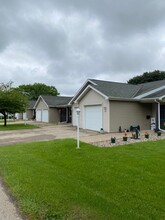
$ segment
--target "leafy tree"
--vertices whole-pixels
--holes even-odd
[[[10,114],[14,114],[18,112],[24,112],[27,106],[28,101],[27,97],[20,92],[16,90],[11,88],[11,86],[12,82],[10,82],[6,84],[1,84],[0,87],[0,113],[3,114],[4,118],[4,126],[8,125],[7,124],[7,115]]]
[[[152,72],[146,72],[141,75],[136,76],[132,78],[127,81],[128,84],[139,84],[149,82],[161,80],[165,79],[165,71],[162,71],[156,70]]]
[[[59,95],[59,94],[57,90],[54,86],[50,86],[40,83],[33,83],[35,84],[21,85],[17,88],[16,89],[16,90],[20,90],[21,91],[25,94],[27,94],[30,100],[37,100],[40,95],[50,95],[55,96]]]

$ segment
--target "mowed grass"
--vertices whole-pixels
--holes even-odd
[[[148,219],[161,220],[165,219],[165,141],[148,142],[112,148],[99,148],[81,142],[80,149],[76,149],[76,141],[71,139],[26,144],[0,148],[0,174],[9,188],[11,193],[16,199],[22,212],[30,219],[83,219],[116,220],[120,219],[125,220]]]
[[[35,125],[28,124],[24,124],[20,123],[22,124],[7,124],[7,126],[1,125],[0,126],[0,131],[17,130],[30,129],[39,128],[39,126]]]

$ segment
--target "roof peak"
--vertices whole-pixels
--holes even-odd
[[[133,84],[129,84],[125,82],[121,82],[111,81],[106,80],[94,79],[88,79],[88,81],[96,82],[96,81],[101,82],[105,83],[104,82],[108,83],[119,84],[131,86],[139,86],[140,84],[135,85]]]

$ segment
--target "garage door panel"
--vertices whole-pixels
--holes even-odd
[[[100,106],[86,106],[85,109],[85,128],[91,130],[100,131],[100,128],[102,128],[102,107]]]
[[[42,113],[41,109],[37,109],[36,112],[36,121],[41,122],[42,120]]]
[[[48,110],[44,110],[43,108],[42,115],[42,122],[48,122]]]
[[[27,113],[25,111],[23,114],[23,120],[26,120],[27,118]]]

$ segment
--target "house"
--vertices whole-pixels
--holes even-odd
[[[34,106],[34,108],[36,111],[36,121],[39,122],[43,122],[56,123],[63,122],[70,123],[71,121],[71,106],[68,105],[68,104],[72,98],[73,97],[59,96],[54,96],[40,95]]]
[[[98,131],[102,128],[107,132],[118,132],[120,128],[123,130],[129,130],[132,125],[134,127],[139,125],[142,130],[155,129],[165,129],[165,80],[156,81],[137,85],[133,85],[125,83],[112,82],[93,79],[88,79],[84,84],[74,96],[71,100],[69,104],[72,105],[72,121],[73,125],[77,125],[77,120],[76,109],[79,108],[80,110],[79,123],[80,128],[93,130]]]
[[[23,119],[26,120],[30,120],[35,119],[35,111],[34,106],[36,102],[35,100],[31,100],[30,102],[29,100],[29,104],[27,109],[25,113],[23,113]]]
[[[30,102],[29,100],[28,106],[26,110],[26,112],[22,113],[16,113],[15,115],[16,119],[31,120],[35,119],[35,111],[34,106],[36,102],[35,100],[31,100]]]

